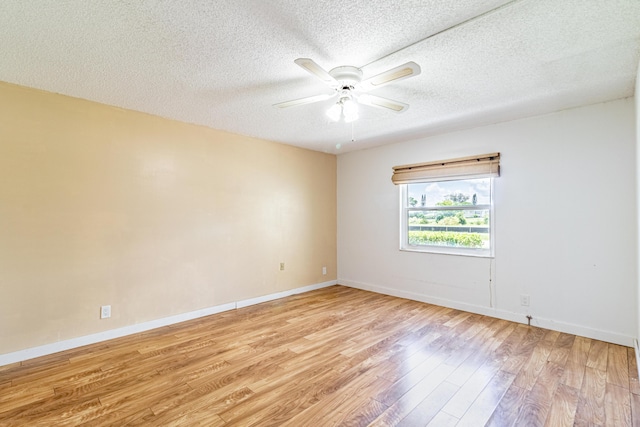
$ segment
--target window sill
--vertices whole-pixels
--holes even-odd
[[[445,255],[461,256],[479,258],[489,258],[493,259],[494,255],[487,250],[481,250],[460,248],[438,247],[433,246],[431,247],[401,247],[399,251],[408,252],[423,253]]]

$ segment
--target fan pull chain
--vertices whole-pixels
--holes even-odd
[[[355,142],[354,133],[354,122],[351,122],[351,141],[349,142],[353,143]],[[341,143],[337,143],[335,146],[336,149],[339,150],[341,149],[342,145]]]

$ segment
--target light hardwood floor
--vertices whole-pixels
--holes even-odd
[[[0,368],[0,426],[122,425],[291,426],[373,425],[430,426],[615,426],[640,425],[640,390],[634,354],[631,348],[426,304],[338,286],[332,287],[77,349]]]

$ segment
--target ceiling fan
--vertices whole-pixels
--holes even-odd
[[[278,108],[285,108],[303,105],[321,101],[338,96],[338,102],[327,111],[327,115],[336,122],[343,116],[346,122],[350,122],[358,118],[356,102],[361,104],[384,109],[397,113],[405,111],[409,106],[408,104],[382,97],[369,94],[367,92],[393,82],[418,75],[421,71],[420,66],[414,62],[408,62],[362,81],[363,73],[361,69],[353,66],[339,66],[327,72],[310,58],[298,58],[294,62],[305,70],[318,78],[334,90],[334,94],[322,94],[273,104]]]

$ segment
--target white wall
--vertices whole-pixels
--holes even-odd
[[[637,334],[637,249],[635,131],[634,100],[629,98],[541,116],[432,137],[424,139],[343,154],[338,157],[338,282],[347,285],[410,298],[522,322],[531,314],[535,325],[631,346]],[[399,251],[399,190],[391,182],[392,167],[396,165],[496,152],[501,152],[501,177],[495,180],[495,259],[403,252]],[[520,294],[530,294],[530,307],[520,307]]]

